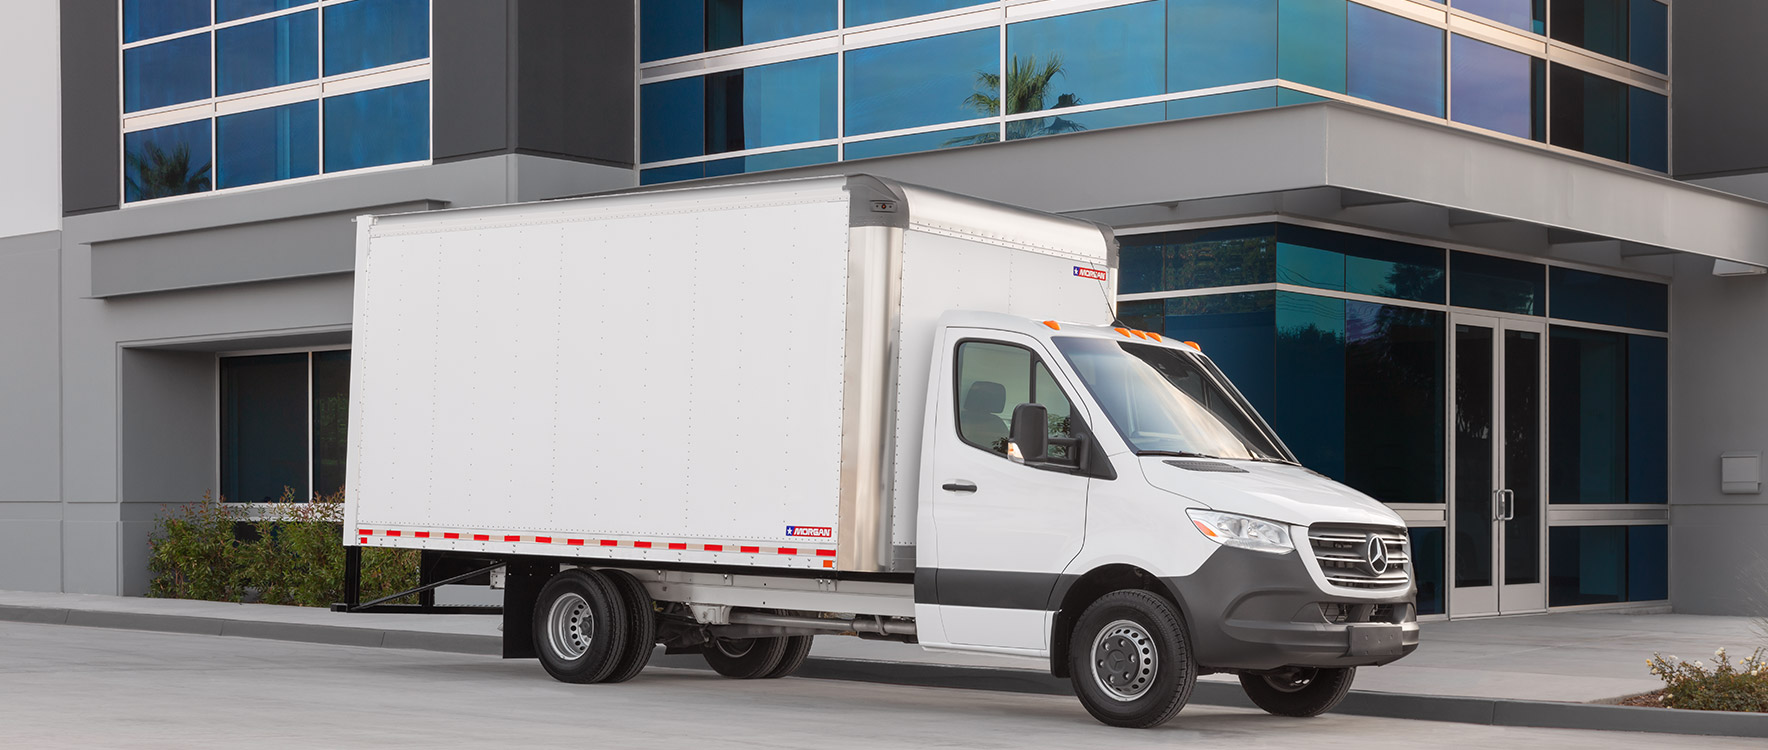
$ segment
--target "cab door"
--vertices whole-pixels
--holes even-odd
[[[1077,470],[1059,466],[1030,465],[1008,456],[1008,432],[1016,405],[1035,402],[1047,408],[1050,437],[1071,438],[1070,428],[1087,419],[1070,395],[1076,392],[1037,340],[1020,334],[976,329],[948,329],[941,372],[945,374],[932,433],[933,455],[922,497],[932,499],[937,553],[931,593],[949,643],[1041,652],[1049,647],[1046,622],[1050,595],[1062,570],[1078,555],[1084,540],[1088,478]]]

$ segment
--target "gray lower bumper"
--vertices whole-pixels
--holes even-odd
[[[1332,596],[1318,589],[1296,553],[1277,555],[1223,547],[1191,576],[1164,579],[1183,605],[1198,665],[1207,671],[1263,671],[1289,666],[1320,667],[1374,666],[1392,662],[1414,651],[1419,643],[1413,591],[1384,598],[1352,599]],[[1388,605],[1372,620],[1360,622],[1329,622],[1322,605]]]

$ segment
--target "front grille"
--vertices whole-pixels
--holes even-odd
[[[1309,531],[1310,548],[1328,582],[1341,587],[1361,589],[1380,589],[1404,587],[1410,584],[1409,540],[1404,530],[1388,527],[1364,527],[1333,525],[1315,525]],[[1381,538],[1387,547],[1387,569],[1379,575],[1369,567],[1366,552],[1367,538],[1372,534]]]

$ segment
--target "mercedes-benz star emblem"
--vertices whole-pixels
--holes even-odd
[[[1371,534],[1368,537],[1365,549],[1365,555],[1368,567],[1373,574],[1377,576],[1383,575],[1389,567],[1387,544],[1382,538]]]

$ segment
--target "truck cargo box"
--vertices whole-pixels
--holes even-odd
[[[1100,226],[864,176],[849,176],[631,194],[363,218],[358,223],[345,538],[348,544],[527,555],[866,572],[913,570],[917,483],[935,320],[946,310],[969,308],[1088,323],[1111,321],[1115,242]]]

